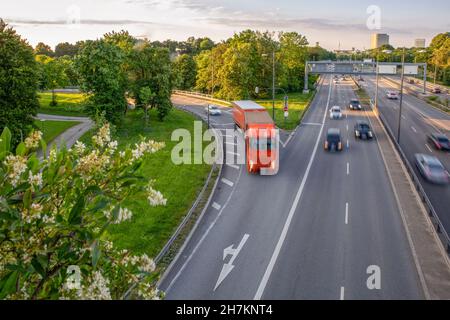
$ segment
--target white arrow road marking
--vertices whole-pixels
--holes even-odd
[[[236,258],[242,249],[249,237],[250,236],[246,233],[240,243],[236,249],[234,249],[232,245],[224,249],[223,254],[223,260],[225,260],[230,254],[232,257],[228,263],[224,264],[214,289],[214,292],[218,287],[230,273],[234,268],[234,267],[233,263]]]

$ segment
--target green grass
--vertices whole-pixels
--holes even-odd
[[[48,143],[55,139],[58,136],[68,129],[74,126],[79,124],[81,122],[69,121],[52,121],[48,120],[44,121],[39,120],[35,120],[34,124],[36,125],[43,134],[43,138],[46,143]]]
[[[296,128],[300,122],[307,107],[314,94],[313,90],[309,94],[297,93],[292,93],[288,94],[289,100],[289,116],[285,121],[283,108],[284,106],[284,94],[276,95],[275,106],[275,119],[276,125],[280,128],[287,130],[292,130]],[[266,108],[272,117],[272,99],[263,99],[255,101],[260,104]]]
[[[155,189],[161,191],[168,200],[166,207],[150,207],[144,193],[136,194],[127,200],[124,206],[133,212],[133,218],[129,221],[111,227],[107,236],[118,248],[127,249],[136,254],[144,253],[154,257],[158,254],[186,214],[192,205],[203,186],[211,168],[209,165],[174,165],[171,160],[171,150],[178,143],[169,141],[173,130],[184,127],[193,133],[193,121],[198,119],[189,114],[175,109],[174,108],[164,122],[159,122],[156,118],[156,113],[151,110],[148,130],[144,130],[143,116],[141,110],[129,112],[123,124],[114,134],[114,138],[118,140],[120,149],[128,144],[134,144],[140,140],[139,135],[158,141],[166,142],[166,147],[158,152],[149,156],[144,163],[140,173],[147,178],[156,180]],[[85,142],[89,142],[92,132],[88,132],[80,139]]]
[[[40,107],[39,112],[41,113],[58,115],[69,116],[84,116],[84,103],[87,97],[83,94],[77,93],[57,93],[56,96],[57,106],[51,106],[50,104],[52,100],[52,93],[38,93]]]

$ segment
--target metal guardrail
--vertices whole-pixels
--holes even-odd
[[[227,101],[215,98],[208,94],[200,93],[202,92],[189,91],[177,90],[173,90],[172,93],[175,94],[189,96],[198,98],[211,101],[216,102],[223,105],[230,106],[231,106],[231,103]]]
[[[386,121],[381,113],[379,113],[379,118],[388,133],[391,140],[394,144],[407,170],[422,201],[426,208],[427,212],[434,227],[437,233],[445,248],[448,255],[450,256],[450,238],[438,216],[422,185],[420,181],[408,159],[398,143],[397,142],[395,137]],[[372,108],[373,108],[372,102],[371,104]]]

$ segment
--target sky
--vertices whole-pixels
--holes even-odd
[[[401,46],[412,47],[415,38],[425,38],[428,44],[434,35],[443,32],[450,31],[450,1],[446,0],[419,1],[415,0],[337,0],[306,1],[301,0],[124,0],[0,0],[0,16],[34,47],[40,41],[54,47],[57,43],[100,38],[105,32],[127,30],[134,36],[154,40],[186,40],[189,36],[202,37],[208,36],[215,41],[225,40],[237,32],[247,29],[278,31],[295,31],[306,36],[310,44],[318,43],[328,49],[361,49],[370,48],[370,34],[375,33],[389,33],[392,46]]]

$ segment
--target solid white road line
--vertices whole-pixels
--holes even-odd
[[[212,207],[217,210],[220,210],[221,209],[221,205],[216,202],[213,202]]]
[[[322,126],[322,124],[318,123],[302,123],[302,126]]]
[[[227,152],[227,154],[235,155],[236,156],[240,156],[240,154],[233,152]]]
[[[350,173],[350,169],[348,161],[347,163],[347,175],[351,174]]]
[[[231,181],[225,178],[222,178],[221,181],[225,184],[231,187],[233,187],[234,183]]]
[[[225,142],[225,144],[230,145],[231,145],[235,146],[236,144],[237,143]]]
[[[317,137],[316,143],[312,154],[304,175],[289,213],[281,234],[273,253],[269,263],[265,272],[253,300],[260,300],[262,297],[278,257],[285,240],[291,223],[296,210],[304,189],[313,163],[316,155],[324,127],[331,97],[332,87],[331,82],[330,82],[328,98],[324,114],[320,131]]]
[[[239,170],[239,166],[232,164],[226,164],[227,166],[237,170]]]
[[[340,290],[340,300],[345,300],[345,288],[342,286]]]
[[[411,127],[412,131],[415,133],[417,133],[417,131],[412,125]]]
[[[345,216],[345,224],[348,225],[348,221],[349,209],[349,205],[350,204],[346,203]]]
[[[426,148],[432,153],[433,153],[433,151],[429,145],[427,144],[425,144]]]

